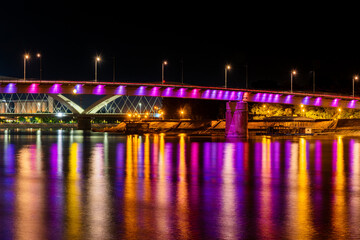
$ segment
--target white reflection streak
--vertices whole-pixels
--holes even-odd
[[[234,239],[238,236],[239,226],[237,222],[236,208],[235,177],[234,167],[234,163],[235,155],[234,157],[235,147],[235,143],[226,143],[224,151],[224,164],[222,170],[222,174],[223,184],[221,189],[222,193],[221,208],[221,212],[219,222],[221,226],[220,230],[222,235],[221,239]]]
[[[57,141],[57,175],[60,176],[62,175],[63,169],[63,134],[61,130],[58,130]]]
[[[89,191],[89,217],[88,215],[89,227],[88,229],[89,233],[89,239],[108,239],[107,233],[108,235],[109,212],[108,185],[106,178],[106,174],[104,178],[104,159],[106,151],[103,144],[96,144],[93,148],[90,160],[90,176],[88,185]]]
[[[33,156],[37,153],[33,153],[33,146],[26,146],[21,149],[17,158],[18,170],[19,174],[17,178],[15,194],[16,198],[15,211],[16,218],[15,227],[15,239],[40,239],[45,234],[43,213],[44,201],[44,186],[43,181],[32,181],[27,177],[37,177],[37,166],[33,169],[31,169],[31,162],[35,156]]]

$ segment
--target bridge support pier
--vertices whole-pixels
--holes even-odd
[[[241,101],[237,102],[227,102],[226,105],[226,122],[225,135],[226,137],[247,138],[248,136],[248,103],[246,102]]]
[[[91,130],[91,118],[86,116],[79,116],[77,117],[78,125],[78,130]]]

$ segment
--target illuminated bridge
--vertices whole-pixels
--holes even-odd
[[[356,97],[340,95],[324,94],[317,93],[315,94],[300,92],[273,91],[261,90],[209,87],[189,85],[154,84],[136,83],[68,81],[19,80],[2,80],[0,83],[0,93],[3,99],[0,103],[0,114],[4,115],[9,114],[21,115],[22,114],[52,114],[61,112],[79,117],[92,116],[103,113],[108,114],[124,114],[124,108],[122,111],[103,111],[104,107],[114,103],[118,98],[131,96],[140,98],[147,97],[152,97],[156,99],[163,97],[218,100],[238,103],[255,102],[289,104],[293,105],[300,104],[314,106],[347,108],[360,109],[360,98]],[[101,98],[85,108],[71,100],[69,95],[97,95]],[[148,109],[146,109],[151,111],[154,106],[162,103],[160,102],[146,100]],[[13,100],[11,110],[9,107],[8,99],[20,94],[26,95]],[[234,104],[228,104],[228,110],[231,110],[233,115],[236,108]],[[138,106],[131,104],[135,110]],[[54,105],[54,102],[60,105]]]

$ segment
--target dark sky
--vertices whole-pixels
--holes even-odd
[[[166,59],[169,63],[166,69],[166,80],[180,83],[183,63],[184,83],[213,86],[220,86],[224,84],[224,65],[229,64],[233,65],[228,80],[228,87],[245,87],[245,64],[248,64],[248,76],[250,88],[288,89],[290,85],[290,70],[295,67],[299,73],[294,80],[294,88],[300,90],[312,90],[312,70],[315,69],[316,83],[319,90],[341,91],[350,94],[353,74],[360,73],[360,49],[356,13],[351,13],[352,6],[346,6],[344,11],[339,6],[287,5],[271,3],[267,5],[256,2],[253,7],[240,1],[238,6],[231,2],[204,3],[203,5],[183,2],[167,2],[159,4],[135,2],[103,1],[94,2],[88,1],[43,1],[9,1],[1,5],[0,24],[0,75],[23,78],[23,54],[28,51],[32,56],[27,67],[29,78],[39,78],[39,64],[35,56],[37,51],[42,52],[43,79],[56,80],[90,80],[94,78],[94,58],[98,53],[103,58],[98,69],[98,80],[113,81],[113,65],[115,57],[116,81],[128,82],[155,82],[161,80],[161,62]]]

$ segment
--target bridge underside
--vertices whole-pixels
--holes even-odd
[[[103,103],[97,102],[100,104],[109,103],[118,96],[159,97],[189,98],[196,99],[204,99],[228,101],[237,101],[290,104],[294,105],[299,104],[326,107],[335,107],[360,109],[360,98],[356,97],[327,94],[315,94],[296,92],[292,93],[283,91],[273,91],[246,89],[237,89],[209,87],[186,85],[151,84],[131,83],[88,82],[60,81],[33,81],[29,82],[21,80],[4,80],[0,82],[0,93],[7,94],[19,94],[24,93],[41,94],[50,94],[57,97],[76,95],[87,95],[108,96],[103,98]],[[87,113],[93,113],[97,111],[100,105],[96,104],[90,109],[86,109]],[[76,112],[81,112],[81,109],[77,109]],[[73,104],[68,101],[68,105]],[[63,99],[64,103],[68,100]],[[76,108],[74,105],[69,107]]]

